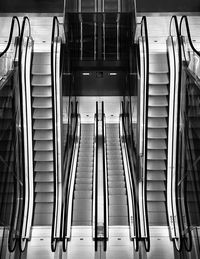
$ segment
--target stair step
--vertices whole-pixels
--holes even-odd
[[[34,157],[34,161],[47,161],[45,162],[53,161],[54,159],[53,155],[53,151],[37,151],[36,153],[35,151]]]
[[[148,116],[151,117],[168,117],[168,111],[166,107],[149,107],[148,112]]]
[[[36,130],[51,130],[53,129],[52,120],[47,119],[45,120],[34,120],[33,125],[33,129]]]
[[[168,87],[167,85],[149,85],[149,95],[154,96],[167,96],[169,94]]]
[[[160,129],[162,128],[156,129],[151,128],[149,129],[148,130],[148,138],[151,139],[166,139],[167,137],[167,133],[166,129]]]
[[[51,75],[34,75],[32,76],[31,85],[34,86],[51,86]]]
[[[153,106],[154,107],[158,106],[163,107],[168,106],[168,100],[166,96],[149,96],[149,106]]]
[[[44,65],[38,64],[34,64],[32,65],[32,69],[31,73],[37,75],[51,75],[51,65],[49,64],[44,64],[46,65],[42,64]]]
[[[153,139],[148,139],[148,145],[147,143],[148,149],[159,149],[159,150],[163,149],[167,149],[167,147],[166,140],[159,139],[161,140]]]
[[[52,97],[52,90],[51,86],[34,86],[32,92],[32,97],[44,97],[42,98],[47,97],[49,100],[49,97]]]
[[[52,98],[50,97],[37,97],[33,98],[33,100],[32,107],[34,108],[38,108],[43,109],[52,108]]]
[[[33,57],[33,65],[44,65],[42,64],[50,65],[51,63],[51,54],[48,52],[34,52]]]
[[[40,171],[40,172],[43,171],[49,171],[49,172],[53,171],[54,168],[53,163],[54,162],[36,162],[34,167],[34,171],[37,171],[35,172]]]
[[[49,140],[38,140],[34,142],[34,151],[52,151],[53,149],[53,141]]]
[[[35,184],[35,192],[38,193],[48,193],[52,192],[53,194],[54,190],[54,187],[52,182],[40,182],[39,184],[39,182]]]
[[[41,109],[35,108],[33,112],[33,118],[36,119],[52,119],[52,109]]]
[[[166,72],[166,74],[156,73],[150,73],[149,76],[149,84],[156,85],[165,84],[163,85],[169,84],[169,76]]]

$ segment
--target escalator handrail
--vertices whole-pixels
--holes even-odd
[[[70,155],[69,162],[69,172],[65,171],[68,169],[67,164],[64,170],[66,176],[67,176],[63,183],[64,183],[63,196],[63,209],[62,207],[63,212],[62,227],[63,231],[62,235],[63,245],[63,251],[66,252],[67,248],[67,243],[69,238],[70,229],[68,229],[70,224],[71,224],[70,220],[68,214],[71,209],[69,211],[70,200],[69,202],[70,196],[70,192],[74,191],[73,190],[72,182],[71,180],[75,171],[76,165],[73,163],[76,163],[77,157],[77,148],[79,147],[80,135],[80,116],[78,113],[78,103],[76,102],[75,116],[72,110],[70,114],[72,117],[72,124],[71,126],[73,130],[73,124],[75,124],[74,130],[72,133],[72,151]],[[69,156],[68,152],[65,155]]]
[[[134,226],[135,232],[134,230],[135,237],[133,241],[134,241],[134,246],[136,253],[139,249],[139,229],[138,214],[137,199],[136,190],[132,187],[136,185],[134,177],[134,172],[132,172],[136,169],[132,167],[130,162],[133,158],[129,151],[128,146],[128,142],[127,135],[124,118],[125,114],[124,103],[122,102],[121,106],[121,110],[122,118],[120,118],[120,130],[122,131],[121,133],[124,139],[125,147],[125,152],[127,156],[127,161],[129,161],[129,167],[130,171],[129,175],[130,181],[130,188],[132,201],[132,205],[133,209],[132,213],[134,216]],[[121,124],[122,122],[122,126]]]
[[[193,44],[191,36],[189,24],[188,19],[186,15],[185,15],[181,17],[179,28],[179,32],[181,37],[183,37],[182,33],[183,27],[183,23],[185,22],[186,31],[187,35],[187,37],[189,41],[190,46],[193,51],[199,58],[200,56],[200,52],[196,50],[196,49]],[[184,56],[185,56],[185,52],[184,52]],[[184,50],[184,49],[183,47],[183,52]]]
[[[144,226],[145,224],[146,233],[146,237],[142,238],[144,242],[145,250],[148,252],[150,249],[150,241],[149,224],[147,202],[147,140],[148,120],[148,112],[149,100],[148,96],[149,92],[149,42],[148,37],[147,20],[145,16],[143,16],[141,22],[141,36],[143,40],[144,52],[144,56],[145,60],[144,61],[145,65],[144,82],[145,85],[144,90],[144,94],[146,102],[144,106],[145,115],[143,119],[144,119],[145,128],[144,129],[144,137],[143,141],[145,141],[145,145],[144,156],[144,168],[142,177],[143,179],[142,181],[144,193],[143,191],[143,202],[144,200],[143,208],[143,212],[145,219]]]
[[[108,230],[108,181],[107,183],[108,175],[107,168],[106,151],[106,126],[104,108],[104,102],[102,102],[102,130],[103,154],[103,178],[104,176],[103,183],[104,201],[104,251],[108,250],[107,249]]]
[[[95,158],[95,169],[94,167],[95,180],[94,184],[95,196],[93,197],[94,201],[94,216],[93,214],[94,220],[94,235],[95,247],[95,251],[97,251],[98,247],[98,205],[97,207],[98,201],[98,115],[99,117],[98,110],[98,102],[96,102],[96,106],[95,123],[95,140],[96,150],[96,154],[94,154]]]
[[[61,127],[59,131],[59,126],[61,126],[61,115],[59,99],[60,95],[62,95],[61,90],[61,86],[57,84],[57,77],[61,76],[61,71],[56,71],[60,69],[60,57],[62,41],[59,34],[59,22],[58,18],[54,15],[53,20],[51,39],[51,75],[52,97],[52,103],[53,125],[53,148],[54,152],[53,153],[54,161],[53,165],[54,171],[54,191],[53,214],[52,221],[51,244],[51,248],[53,252],[55,252],[58,239],[62,238],[61,237],[61,197],[58,196],[62,194],[61,185],[62,163],[62,155],[61,148],[62,142],[57,139],[59,135],[61,139]],[[59,61],[57,61],[57,55],[59,55]]]
[[[14,30],[15,24],[17,24],[18,32],[17,38],[18,37],[19,39],[20,35],[20,25],[19,20],[17,16],[13,16],[13,17],[11,22],[10,31],[8,42],[4,50],[0,53],[0,57],[1,57],[7,52],[10,47],[12,41]],[[14,57],[16,54],[17,49],[16,48],[15,53]]]
[[[180,131],[179,133],[180,110],[181,86],[182,59],[181,54],[181,47],[178,26],[178,21],[175,15],[171,17],[169,29],[169,35],[168,40],[171,42],[172,46],[168,45],[169,61],[171,56],[169,51],[172,49],[173,63],[174,71],[174,87],[171,87],[170,92],[170,97],[172,94],[172,104],[169,99],[169,108],[170,116],[172,120],[172,124],[170,124],[170,119],[168,127],[172,135],[173,136],[169,135],[169,130],[168,133],[168,146],[170,141],[172,143],[171,148],[173,149],[169,151],[169,146],[168,147],[168,161],[171,161],[172,164],[169,164],[168,171],[167,194],[167,203],[169,224],[174,226],[171,226],[171,231],[172,239],[177,250],[180,251],[182,247],[181,230],[180,210],[179,210],[177,193],[178,195],[177,172],[179,171],[179,167],[178,160],[180,150],[178,149],[179,145],[178,146]],[[174,39],[177,40],[177,46],[174,45]],[[178,68],[178,76],[176,73]],[[170,113],[170,108],[173,110]],[[178,52],[174,49],[178,49]],[[175,166],[173,165],[175,160]],[[175,152],[173,151],[175,147]]]
[[[26,15],[23,19],[19,43],[19,51],[18,55],[19,65],[19,85],[22,86],[23,82],[22,77],[22,72],[24,73],[26,72],[22,70],[22,65],[24,65],[25,68],[26,66],[26,58],[25,60],[25,64],[23,64],[22,63],[22,50],[25,31],[25,30],[27,26],[28,31],[27,40],[28,43],[30,40],[33,42],[31,35],[31,30],[30,21],[29,19]],[[24,218],[23,218],[21,223],[20,236],[20,250],[23,252],[25,250],[29,237],[22,237],[22,233],[25,227],[25,231],[29,231],[30,233],[30,229],[31,225],[27,228],[26,223],[24,223]],[[25,165],[23,161],[23,169],[22,167],[23,175],[23,193],[24,197],[23,198],[23,206],[22,204],[23,210],[22,214],[23,216],[25,211],[26,199],[25,195],[26,191],[26,188],[30,188],[26,186]],[[21,110],[20,108],[21,120],[23,124],[24,119],[25,119],[22,106],[23,102],[23,95],[21,87],[20,86],[20,96]],[[21,127],[22,139],[22,145],[23,147],[21,151],[22,153],[22,158],[26,157],[25,156],[25,149],[24,151],[25,141],[24,143],[25,136],[24,127]],[[28,49],[28,44],[26,46],[25,56],[26,56]],[[34,193],[30,193],[32,199],[33,194]],[[34,215],[28,215],[31,217]],[[31,224],[31,223],[29,218],[29,223]],[[25,219],[27,221],[26,216]],[[30,189],[29,192],[31,191]],[[29,204],[28,207],[29,209]]]

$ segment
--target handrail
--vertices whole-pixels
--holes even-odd
[[[13,35],[15,24],[17,24],[18,32],[17,38],[18,37],[20,37],[20,25],[19,20],[17,16],[13,16],[11,23],[10,30],[10,32],[8,42],[6,48],[0,53],[0,57],[2,57],[7,51],[10,47],[12,41]],[[15,54],[16,56],[16,53]]]
[[[137,191],[135,187],[137,184],[135,180],[134,173],[135,168],[133,168],[133,164],[130,163],[131,159],[133,159],[133,157],[130,153],[130,151],[128,147],[128,142],[127,135],[124,118],[125,114],[124,104],[123,101],[121,105],[120,126],[120,137],[122,149],[122,153],[123,157],[125,174],[126,180],[127,189],[129,213],[130,234],[130,237],[134,244],[134,248],[136,252],[139,250],[139,233],[138,206],[137,197],[136,193]],[[125,162],[126,159],[126,164]]]
[[[74,178],[73,174],[75,173],[76,167],[76,163],[78,154],[78,150],[80,138],[80,116],[77,111],[78,110],[77,105],[78,107],[78,103],[76,101],[76,108],[74,112],[72,109],[70,114],[69,115],[74,118],[72,118],[71,127],[73,130],[73,124],[75,125],[74,127],[74,131],[70,133],[68,131],[68,134],[72,134],[71,153],[71,154],[67,153],[68,159],[69,157],[68,164],[64,168],[64,172],[66,176],[64,179],[63,184],[63,204],[62,211],[63,209],[62,227],[63,231],[62,235],[63,245],[63,251],[66,252],[67,248],[67,243],[70,237],[71,219],[71,212],[72,214],[71,208],[69,209],[70,206],[72,206],[72,201],[70,201],[70,197],[72,197],[70,193],[73,192],[73,184],[72,179]],[[75,114],[72,113],[75,112]]]
[[[23,203],[23,218],[21,226],[20,237],[20,250],[23,251],[26,249],[27,242],[30,238],[33,213],[33,198],[34,194],[33,185],[33,152],[32,141],[29,140],[32,139],[32,126],[31,103],[30,71],[31,65],[31,56],[33,45],[33,41],[31,37],[30,23],[29,18],[25,16],[23,19],[20,39],[19,52],[19,79],[21,90],[20,88],[21,118],[23,125],[21,128],[22,136],[22,156],[24,160],[23,167],[23,183],[24,181],[23,190],[23,196],[24,194]],[[29,30],[27,36],[25,36],[25,29]]]
[[[196,50],[196,49],[193,44],[190,32],[189,24],[187,16],[186,17],[185,15],[181,17],[179,28],[179,32],[181,37],[183,37],[183,23],[185,22],[186,31],[190,46],[193,51],[200,57],[200,52]],[[182,43],[183,45],[183,40]],[[184,53],[185,55],[185,50]]]
[[[179,139],[180,133],[179,129],[180,117],[180,109],[181,87],[181,70],[182,62],[180,42],[179,34],[178,29],[178,21],[176,16],[172,16],[171,21],[170,19],[169,36],[167,42],[169,60],[170,72],[170,82],[169,105],[169,111],[168,134],[168,141],[167,180],[167,210],[171,237],[177,250],[180,251],[182,247],[181,230],[180,216],[180,212],[178,204],[178,196],[177,198],[178,190],[178,173],[180,169],[177,160],[179,156]]]
[[[94,220],[94,235],[95,247],[95,251],[97,251],[98,247],[98,205],[97,207],[98,201],[98,115],[99,117],[98,110],[98,102],[96,102],[96,107],[95,122],[95,149],[96,153],[95,156],[96,160],[95,158],[94,178],[95,180],[94,184],[95,196],[93,197],[94,203],[94,207],[93,205],[94,211],[94,216],[93,214]]]
[[[52,221],[51,244],[51,248],[54,253],[55,251],[57,242],[60,238],[61,233],[62,197],[62,173],[63,165],[62,142],[62,113],[61,108],[62,88],[60,80],[61,70],[61,48],[62,42],[61,38],[59,34],[59,22],[58,18],[54,15],[53,20],[51,40],[51,72],[52,94],[52,102],[53,124],[53,146],[54,150],[53,154],[54,158],[54,194],[53,217]]]
[[[108,181],[107,163],[106,154],[106,126],[104,110],[104,102],[102,102],[102,130],[103,154],[103,180],[104,198],[104,236],[104,251],[108,250],[107,249],[108,230]]]
[[[141,54],[144,61],[140,62],[141,65],[141,82],[140,111],[140,129],[139,131],[141,135],[140,138],[139,152],[140,160],[140,170],[139,193],[139,199],[142,199],[139,203],[140,227],[140,232],[141,238],[144,242],[145,250],[148,251],[150,250],[150,241],[149,226],[147,204],[147,141],[148,119],[148,112],[149,100],[148,96],[149,92],[149,46],[148,39],[147,20],[145,16],[143,16],[141,22],[141,28],[139,40]]]
[[[181,40],[182,50],[183,48],[184,63],[187,67],[190,70],[199,78],[200,78],[200,74],[199,70],[200,66],[199,64],[200,60],[200,52],[195,48],[193,43],[192,40],[190,32],[189,24],[187,16],[182,16],[180,21],[179,30]],[[186,29],[185,35],[183,29],[185,23],[185,31]],[[186,45],[188,42],[188,50],[186,50]],[[187,43],[186,41],[187,38]]]

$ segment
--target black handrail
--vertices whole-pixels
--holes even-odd
[[[176,143],[176,158],[178,159],[180,153],[179,146],[180,136],[181,134],[179,130],[180,116],[180,110],[181,90],[181,81],[182,65],[181,44],[179,35],[178,22],[177,18],[175,15],[171,17],[169,29],[169,35],[172,39],[172,44],[173,42],[173,37],[176,37],[178,50],[178,81],[177,108],[177,119],[176,130],[177,134]],[[180,236],[179,245],[178,247],[177,244],[177,238],[173,239],[173,241],[177,250],[180,251],[182,248],[181,229],[180,230],[181,223],[180,225],[181,219],[181,213],[179,209],[180,209],[178,205],[179,202],[178,197],[178,175],[176,176],[175,189],[175,193],[170,193],[172,198],[174,194],[175,196],[176,205],[177,211],[177,217],[178,235]],[[176,172],[179,172],[180,168],[180,166],[178,162],[176,164]],[[174,60],[176,60],[175,53],[175,51],[173,52],[174,56]],[[173,111],[175,108],[175,104],[173,104]],[[174,96],[175,96],[176,89],[174,89]],[[174,97],[174,102],[175,102],[175,98]],[[172,113],[175,114],[175,112]],[[173,47],[174,49],[174,44]],[[177,76],[176,74],[175,77]]]
[[[93,141],[96,141],[96,155],[95,153],[96,159],[96,165],[95,172],[94,172],[96,176],[95,181],[95,213],[95,224],[94,235],[95,247],[95,251],[97,251],[98,247],[98,205],[97,207],[98,201],[98,115],[99,117],[98,110],[98,102],[96,102],[96,115],[95,113],[96,121],[96,140]]]
[[[57,111],[55,100],[56,93],[55,92],[55,88],[54,79],[55,75],[54,66],[54,45],[56,41],[57,43],[57,39],[59,36],[59,21],[57,17],[55,15],[53,18],[52,32],[51,37],[51,77],[52,97],[52,105],[53,125],[53,151],[54,149],[53,155],[54,161],[53,165],[54,179],[54,193],[53,198],[54,196],[53,209],[52,223],[51,240],[51,249],[54,253],[56,249],[57,240],[58,239],[54,237],[55,224],[54,226],[55,221],[56,203],[56,196],[57,184],[56,180],[57,176],[56,157],[56,131],[56,125],[55,127],[56,122],[55,113],[56,115]]]
[[[19,54],[18,52],[19,58],[18,56],[19,64],[19,76],[20,94],[20,102],[22,105],[23,101],[23,95],[21,87],[22,85],[22,52],[23,42],[26,26],[28,26],[28,37],[31,37],[31,32],[30,21],[28,17],[26,15],[23,19],[21,30],[21,33],[19,43]],[[24,127],[21,127],[22,141],[22,147],[23,147],[21,151],[22,153],[22,158],[24,158],[25,157],[24,152],[24,140],[25,136],[24,131]],[[20,108],[21,120],[23,123],[24,119],[23,108],[21,104]],[[23,161],[22,166],[23,166],[22,170],[23,174],[23,182],[24,184],[25,180],[25,166]],[[23,221],[23,217],[22,217],[22,221],[20,225],[20,240],[22,239],[21,235],[22,233]],[[23,252],[25,248],[25,246],[22,247],[22,245],[21,240],[19,243],[19,245],[21,252]],[[24,214],[25,201],[25,197],[24,197],[23,198],[23,203],[22,208],[23,206],[23,211],[22,215]],[[23,197],[25,192],[25,185],[23,184]]]
[[[63,206],[62,211],[63,209],[62,218],[62,225],[64,225],[60,228],[63,229],[63,233],[61,233],[61,236],[63,240],[63,250],[65,253],[67,249],[66,242],[67,244],[67,240],[65,240],[67,227],[67,214],[68,212],[66,208],[68,208],[69,198],[70,184],[71,186],[70,176],[71,178],[70,169],[70,165],[74,164],[73,163],[72,158],[73,160],[73,153],[74,147],[76,143],[77,137],[78,116],[78,102],[76,102],[75,110],[74,112],[72,108],[70,114],[69,112],[69,116],[73,117],[72,121],[70,126],[73,130],[73,124],[76,123],[75,124],[74,130],[72,133],[72,143],[70,143],[71,147],[71,153],[65,153],[65,155],[69,157],[68,163],[64,169],[65,173],[67,169],[67,177],[66,182],[64,179],[64,183],[67,184],[64,186],[65,190],[64,191],[65,195],[63,198]],[[73,119],[74,117],[75,121],[74,123],[74,121]],[[70,135],[69,131],[68,134]]]
[[[138,208],[138,204],[136,192],[137,192],[136,188],[133,188],[132,198],[133,202],[133,206],[134,212],[133,210],[134,220],[134,224],[135,234],[136,236],[134,242],[134,246],[136,253],[139,249],[139,223]],[[130,148],[128,148],[127,147],[128,155],[128,159],[130,162],[130,164],[131,180],[134,187],[136,186],[136,183],[134,177],[134,173],[136,166],[133,161],[133,157],[131,153],[130,155]],[[126,145],[128,147],[129,147],[129,142],[128,140],[126,127],[125,122],[126,110],[125,112],[124,102],[122,102],[121,109],[122,109],[121,114],[122,112],[122,123],[124,134]],[[133,152],[134,152],[133,147],[132,145],[131,148]],[[133,137],[131,132],[131,138]],[[132,141],[133,143],[133,138]],[[132,128],[132,125],[131,126]]]
[[[183,36],[183,23],[185,22],[186,31],[188,40],[191,48],[197,55],[199,58],[200,56],[200,52],[196,50],[196,49],[193,44],[190,32],[189,24],[187,16],[182,16],[180,21],[179,30],[180,36]],[[185,55],[185,50],[183,48],[184,53],[184,57]]]
[[[0,57],[2,57],[8,50],[11,44],[13,36],[15,24],[17,24],[18,32],[17,38],[18,37],[20,37],[20,25],[19,20],[17,16],[13,16],[11,23],[10,32],[8,42],[6,48],[0,53]],[[16,56],[16,53],[15,54]]]
[[[145,113],[146,115],[144,119],[145,119],[145,131],[144,138],[147,143],[148,122],[148,116],[149,98],[148,99],[149,91],[149,42],[148,37],[147,20],[145,16],[143,16],[141,22],[141,35],[144,39],[146,53],[145,58],[146,56],[146,63],[145,80],[146,92],[145,94],[146,102],[144,105],[145,109]],[[144,180],[145,198],[144,196],[145,204],[145,210],[146,212],[148,211],[147,204],[147,144],[145,147],[144,155],[145,159],[144,164],[145,162],[144,169],[144,173],[145,173],[144,177],[145,181]],[[144,241],[145,249],[147,252],[150,250],[150,239],[149,226],[148,213],[146,213],[146,221],[147,231],[147,237]]]
[[[103,180],[104,198],[104,251],[108,250],[107,249],[107,216],[107,194],[106,196],[107,190],[107,183],[106,185],[107,179],[105,170],[106,168],[105,151],[106,153],[105,146],[105,139],[106,135],[105,128],[105,121],[104,106],[104,102],[102,102],[102,134],[103,152]]]

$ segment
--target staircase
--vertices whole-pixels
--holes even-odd
[[[128,226],[128,214],[127,199],[125,179],[122,157],[120,141],[119,132],[119,124],[106,124],[106,132],[107,154],[108,178],[108,185],[109,207],[109,226]]]
[[[167,56],[165,52],[150,53],[149,76],[149,97],[148,117],[147,148],[147,199],[149,222],[150,226],[167,226],[166,200],[166,176],[167,148],[168,114],[168,104],[169,82],[169,74]]]
[[[34,160],[34,188],[35,196],[33,226],[52,226],[53,200],[53,177],[54,167],[53,144],[53,125],[52,102],[51,70],[50,61],[50,53],[34,53],[33,55],[32,72],[31,70],[32,77],[31,81],[32,93],[32,109],[33,131]]]
[[[73,210],[73,214],[72,225],[75,226],[92,226],[92,206],[93,174],[94,152],[93,148],[94,138],[94,124],[81,124],[81,136],[79,148],[78,158],[76,172],[76,176],[74,190]]]

